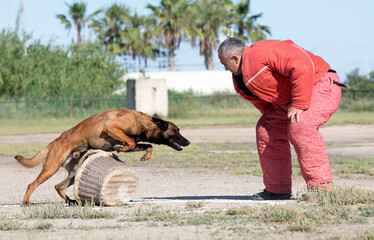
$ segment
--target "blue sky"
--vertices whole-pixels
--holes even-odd
[[[374,6],[374,1],[366,0],[350,1],[344,0],[251,0],[251,13],[256,14],[262,12],[263,16],[258,22],[270,27],[272,34],[269,38],[282,40],[289,39],[306,49],[322,57],[330,63],[331,67],[337,70],[341,78],[345,80],[346,74],[358,67],[362,75],[374,71],[374,16],[373,12]],[[68,32],[55,16],[60,13],[67,14],[67,9],[65,2],[71,4],[72,0],[61,1],[57,0],[26,0],[26,31],[32,34],[33,39],[41,39],[44,44],[53,39],[54,44],[68,45],[76,35],[74,29]],[[189,43],[182,43],[180,49],[177,50],[176,62],[178,70],[204,70],[204,58],[200,56],[198,48],[191,48]],[[147,14],[150,12],[146,8],[147,3],[158,5],[160,1],[156,0],[109,1],[87,0],[88,14],[102,7],[106,8],[114,2],[123,3],[139,14]],[[9,6],[12,2],[12,19],[11,24],[14,29],[17,11],[22,0],[0,0],[0,29],[9,29]],[[215,69],[223,69],[215,53],[214,57]],[[84,34],[84,39],[91,38],[87,30]]]

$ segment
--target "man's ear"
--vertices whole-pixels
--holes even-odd
[[[240,58],[242,58],[238,55],[233,55],[232,54],[231,59],[235,61],[236,65],[237,64],[240,62]]]
[[[156,114],[154,114],[153,118],[152,116],[152,120],[162,131],[166,131],[168,128],[168,122],[163,120]]]

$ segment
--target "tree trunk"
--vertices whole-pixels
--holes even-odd
[[[238,26],[238,37],[242,40],[243,40],[244,32],[244,25],[243,21],[239,21]]]
[[[169,54],[168,65],[169,71],[175,71],[175,55],[174,51],[175,49],[174,47],[170,47],[169,50]]]
[[[209,40],[207,40],[206,39],[205,44],[206,45],[204,49],[205,65],[207,70],[213,70],[214,65],[213,58],[213,47]]]
[[[81,37],[81,25],[78,21],[76,24],[77,28],[77,38],[78,44],[77,42],[78,46],[78,49],[82,48],[81,47],[82,38]]]

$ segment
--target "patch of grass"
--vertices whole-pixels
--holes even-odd
[[[33,229],[38,230],[48,230],[52,228],[53,226],[53,224],[49,222],[43,221],[39,222],[37,222],[33,227],[32,229],[35,230]]]
[[[11,220],[7,219],[9,220],[4,220],[0,221],[0,230],[3,231],[7,231],[20,230],[22,227],[22,223],[15,221]]]
[[[236,170],[232,172],[234,175],[244,175],[251,174],[255,176],[260,176],[258,172],[255,173],[255,172],[244,169],[238,169],[240,170]]]
[[[264,207],[262,212],[261,219],[265,222],[289,222],[295,218],[297,214],[297,211],[289,206],[281,205],[273,205],[275,206],[270,206]]]
[[[57,133],[61,133],[67,130],[74,126],[84,119],[84,117],[80,118],[48,118],[26,119],[12,119],[0,118],[0,135],[10,135],[31,134]]]
[[[367,157],[362,157],[357,159],[347,158],[332,158],[331,157],[330,162],[334,170],[334,174],[338,174],[341,176],[351,176],[351,174],[363,174],[366,176],[370,177],[374,176],[374,168],[373,164],[374,160],[374,156],[369,156]]]
[[[289,231],[306,232],[311,232],[316,230],[321,225],[349,223],[347,224],[362,224],[366,223],[366,218],[371,218],[374,214],[374,192],[350,187],[333,187],[332,192],[322,192],[304,201],[299,202],[299,204],[276,205],[270,206],[264,206],[260,208],[254,207],[240,207],[228,209],[225,214],[236,217],[236,220],[243,219],[259,221],[274,226],[285,226]],[[223,221],[230,221],[230,219],[223,219]]]
[[[358,234],[360,235],[354,238],[350,238],[353,240],[373,240],[374,238],[374,231],[372,230],[361,234]]]
[[[159,222],[172,222],[174,223],[180,220],[180,215],[177,213],[173,213],[169,210],[165,211],[162,209],[158,207],[154,207],[150,210],[146,210],[142,208],[140,208],[134,213],[129,216],[130,217],[121,221],[144,222],[154,221]]]
[[[327,126],[336,125],[357,124],[373,124],[374,120],[374,112],[363,112],[365,111],[357,112],[352,112],[344,111],[340,109],[338,109],[332,116],[329,121],[324,125]]]
[[[103,225],[105,226],[101,226],[97,229],[119,229],[123,227],[120,225]]]
[[[65,219],[69,218],[90,219],[111,219],[117,217],[117,214],[113,212],[103,210],[98,208],[94,208],[85,206],[85,207],[80,206],[68,207],[61,203],[56,204],[48,204],[36,205],[32,206],[23,208],[23,214],[26,219]]]
[[[312,219],[304,217],[305,218],[298,218],[294,221],[288,226],[288,230],[292,231],[301,232],[312,232],[316,227],[316,223]]]
[[[194,226],[201,225],[210,225],[217,221],[218,218],[216,218],[215,214],[208,213],[204,213],[202,214],[194,214],[186,216],[185,220],[180,223],[182,225],[196,225]]]
[[[361,213],[361,216],[368,217],[374,217],[374,204],[368,206],[362,207],[359,208]]]
[[[205,149],[209,151],[213,151],[224,152],[228,151],[232,152],[239,151],[244,151],[250,149],[256,149],[256,145],[255,143],[241,142],[234,142],[227,141],[223,142],[204,142],[198,143],[198,145],[194,147],[197,149],[202,148],[200,149]]]
[[[185,207],[178,209],[166,210],[159,206],[144,205],[139,207],[136,211],[123,214],[118,222],[126,222],[126,226],[131,227],[139,225],[149,227],[197,226],[195,228],[201,228],[212,229],[212,237],[216,231],[226,230],[227,236],[245,236],[249,233],[259,236],[264,236],[270,228],[273,233],[282,234],[287,231],[303,233],[323,233],[320,227],[323,226],[349,224],[365,224],[372,223],[374,201],[373,192],[368,191],[357,188],[337,187],[333,187],[331,191],[317,195],[312,198],[308,198],[295,203],[276,205],[248,206],[233,207],[226,210],[198,211],[190,211],[186,212],[186,209],[198,209],[204,206],[204,202],[188,202]],[[82,227],[76,228],[81,230],[104,229],[112,229],[123,228],[124,224],[114,225],[103,224],[103,227]],[[372,231],[358,235],[356,239],[371,239]],[[339,236],[335,239],[346,239]],[[222,237],[218,233],[217,238]]]
[[[233,215],[231,216],[244,215],[249,216],[257,214],[257,213],[256,209],[251,207],[245,206],[243,207],[237,207],[231,208],[226,211],[226,215]]]
[[[321,206],[345,206],[361,204],[374,204],[374,192],[366,190],[356,188],[352,187],[339,187],[335,186],[331,191],[320,191],[316,194],[312,193],[308,195],[309,197],[305,199],[306,202],[313,203],[317,204]]]
[[[48,143],[46,142],[35,142],[33,143],[4,143],[0,145],[0,156],[8,156],[23,155],[27,157],[31,157],[33,156],[42,149],[48,145]]]
[[[200,201],[198,202],[192,201],[190,201],[186,203],[186,209],[198,209],[203,207],[204,206],[204,202]]]

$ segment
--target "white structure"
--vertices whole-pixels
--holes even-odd
[[[135,109],[151,115],[155,113],[159,114],[163,116],[168,116],[168,97],[166,81],[165,79],[135,79]]]
[[[206,94],[210,94],[216,92],[230,92],[234,93],[234,90],[232,80],[232,76],[231,72],[227,71],[170,71],[168,72],[146,72],[145,74],[139,73],[129,73],[124,76],[124,80],[131,79],[166,79],[167,89],[175,90],[181,92],[186,91],[191,89],[195,92]]]

